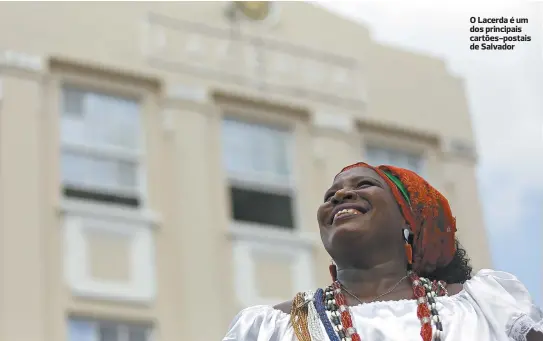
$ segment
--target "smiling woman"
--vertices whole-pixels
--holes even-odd
[[[455,238],[456,222],[445,197],[414,172],[393,166],[373,167],[364,163],[358,163],[345,168],[336,176],[319,209],[317,215],[323,245],[333,259],[330,269],[332,284],[326,288],[299,293],[293,300],[273,306],[256,306],[245,309],[234,319],[224,341],[352,341],[369,340],[392,341],[471,340],[494,341],[543,341],[543,312],[533,304],[525,287],[511,274],[489,270],[482,270],[472,277],[468,257]]]

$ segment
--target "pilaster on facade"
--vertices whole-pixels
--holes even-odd
[[[20,51],[4,49],[5,50],[0,50],[0,68],[13,68],[27,71],[36,72],[43,72],[45,68],[44,58],[42,56],[28,53]]]
[[[42,111],[42,93],[41,82],[43,74],[40,65],[41,57],[8,51],[0,51],[0,216],[0,241],[2,252],[0,259],[0,269],[2,280],[0,295],[2,303],[0,310],[0,339],[18,339],[44,340],[46,319],[41,313],[47,305],[47,289],[41,285],[47,281],[48,258],[45,252],[47,236],[43,215],[43,202],[44,196],[42,178],[46,167],[41,161],[42,129],[41,125]],[[21,305],[26,309],[20,310]]]
[[[162,123],[162,127],[165,132],[171,135],[177,133],[177,124],[184,118],[186,114],[190,115],[197,113],[205,117],[210,117],[217,116],[217,108],[213,103],[212,94],[210,88],[205,85],[186,82],[174,82],[165,86],[165,94],[160,103]]]
[[[211,96],[210,91],[208,87],[204,85],[181,83],[183,82],[175,82],[170,84],[166,88],[166,101],[183,101],[195,103],[207,103],[211,100]]]
[[[347,163],[357,158],[356,145],[360,145],[357,126],[357,118],[353,113],[339,110],[327,109],[316,109],[311,115],[312,153],[314,160],[321,163],[325,160],[330,160],[327,164],[334,163],[332,160],[338,159],[338,165],[341,163]],[[330,143],[334,143],[333,147]],[[332,150],[337,148],[337,151]]]
[[[313,126],[318,128],[336,130],[340,132],[348,134],[352,133],[356,131],[356,117],[352,113],[344,112],[339,111],[330,109],[326,110],[321,110],[317,109],[317,110],[313,112],[311,122]]]

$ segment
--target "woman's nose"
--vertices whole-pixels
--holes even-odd
[[[336,205],[346,200],[350,200],[355,199],[356,195],[354,191],[345,189],[340,189],[335,193],[331,200],[332,204]]]

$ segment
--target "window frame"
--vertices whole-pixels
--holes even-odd
[[[311,163],[311,155],[306,148],[311,145],[311,111],[305,108],[297,108],[285,103],[271,102],[264,98],[218,92],[212,97],[220,108],[213,120],[217,135],[222,136],[222,123],[224,118],[236,120],[251,124],[274,126],[286,129],[290,132],[289,136],[290,180],[287,186],[272,179],[266,181],[259,177],[250,181],[238,174],[228,174],[223,158],[224,152],[220,148],[218,164],[223,172],[221,179],[225,212],[223,218],[228,227],[226,234],[231,243],[232,249],[235,299],[240,305],[247,306],[277,302],[277,297],[262,297],[256,287],[255,269],[256,265],[255,250],[262,251],[269,257],[290,258],[293,272],[292,283],[293,288],[306,288],[315,286],[314,259],[313,253],[320,243],[313,233],[305,229],[309,224],[306,212],[308,201],[302,200],[307,193],[298,192],[298,188],[307,186],[307,176],[300,174]],[[282,194],[286,191],[290,191],[294,227],[290,229],[269,225],[260,225],[231,220],[231,203],[229,189],[230,181],[240,181],[254,189],[263,189],[270,192],[274,190]]]
[[[162,92],[162,81],[154,77],[116,68],[105,68],[101,65],[50,56],[49,60],[49,72],[45,80],[46,95],[43,100],[49,117],[43,117],[45,126],[43,133],[47,136],[45,140],[45,163],[51,163],[46,172],[53,180],[47,186],[47,192],[51,193],[53,204],[58,215],[58,237],[60,242],[59,246],[63,251],[61,275],[62,279],[68,290],[66,294],[73,299],[81,299],[86,302],[108,301],[112,303],[134,304],[146,307],[156,299],[156,284],[158,280],[156,269],[156,231],[163,226],[162,217],[149,206],[148,174],[151,170],[148,166],[148,161],[151,155],[147,154],[149,132],[157,128],[157,116],[160,111],[159,103]],[[139,139],[140,164],[138,188],[142,194],[138,196],[139,206],[118,205],[111,203],[65,196],[60,169],[62,160],[61,156],[62,144],[61,130],[63,109],[63,89],[66,85],[112,96],[133,99],[138,103],[140,132]],[[84,266],[67,264],[72,260],[80,258],[81,250],[76,246],[86,242],[82,233],[86,231],[85,221],[90,220],[106,221],[101,230],[124,231],[126,235],[138,240],[132,246],[145,244],[146,248],[132,247],[138,250],[148,249],[139,255],[137,262],[145,263],[143,268],[150,283],[136,285],[133,281],[120,283],[100,282],[80,271]],[[142,256],[143,253],[152,257]],[[77,242],[73,243],[75,235]],[[136,257],[131,257],[133,263]]]
[[[111,82],[103,78],[99,79],[95,76],[88,76],[76,74],[60,74],[57,86],[58,91],[56,111],[58,115],[59,133],[59,172],[61,172],[62,152],[69,151],[78,154],[96,155],[104,159],[123,160],[136,163],[136,178],[137,184],[133,190],[125,188],[114,188],[107,186],[102,187],[93,185],[89,186],[82,184],[69,183],[69,188],[91,193],[121,195],[126,195],[138,201],[138,205],[121,205],[117,203],[113,203],[69,197],[64,194],[65,184],[60,174],[59,181],[59,187],[63,200],[74,201],[89,201],[97,205],[117,206],[130,209],[143,210],[148,209],[147,162],[147,143],[146,128],[149,124],[146,113],[148,109],[149,91],[139,85],[130,85],[123,80],[118,82]],[[138,113],[140,122],[139,143],[139,149],[135,152],[121,147],[109,146],[99,146],[82,143],[68,143],[62,140],[61,126],[64,113],[63,102],[64,88],[74,88],[81,91],[93,93],[135,101],[138,106]]]
[[[357,121],[358,133],[358,137],[360,142],[362,161],[365,161],[367,146],[372,146],[418,155],[420,156],[421,162],[419,175],[426,178],[437,176],[440,155],[440,148],[442,137],[432,131],[420,130],[407,126],[390,123],[381,122],[370,119],[360,119]]]
[[[226,183],[225,189],[228,200],[227,201],[228,212],[231,213],[232,209],[232,203],[230,190],[230,186],[273,194],[290,195],[291,201],[293,227],[288,227],[235,220],[230,215],[228,218],[231,225],[236,229],[244,230],[248,228],[253,228],[265,231],[270,230],[281,231],[285,233],[297,233],[300,229],[300,209],[297,191],[295,163],[296,145],[296,129],[295,124],[291,121],[283,120],[279,117],[275,118],[256,116],[251,116],[247,111],[243,110],[228,110],[220,117],[221,135],[221,142],[223,135],[223,124],[226,120],[238,122],[250,125],[267,127],[272,129],[275,128],[287,132],[286,150],[289,173],[287,178],[268,176],[262,173],[254,172],[231,172],[226,168],[223,157],[225,156],[224,149],[221,149],[221,163],[225,176]]]

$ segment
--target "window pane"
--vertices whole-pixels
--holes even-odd
[[[86,158],[82,157],[77,154],[68,152],[62,152],[61,161],[61,175],[63,183],[80,184],[84,184],[84,175],[86,168]]]
[[[110,160],[93,157],[87,157],[86,159],[87,169],[85,175],[85,183],[89,185],[104,186],[113,188],[118,187],[117,162]]]
[[[272,146],[273,140],[271,134],[267,131],[263,131],[263,129],[258,129],[261,127],[252,127],[252,132],[251,143],[252,147],[248,156],[251,160],[251,166],[250,171],[255,171],[259,173],[273,173],[273,159],[270,158],[272,150]]]
[[[390,163],[396,166],[404,168],[407,168],[407,155],[404,154],[394,150],[388,150],[388,152],[390,156]]]
[[[138,140],[140,136],[139,115],[137,103],[127,100],[99,94],[89,94],[87,97],[86,108],[88,127],[94,142],[105,146],[109,145],[123,147],[131,149],[138,149]]]
[[[117,182],[121,187],[126,188],[137,188],[137,163],[133,162],[123,161],[119,161],[116,166],[117,168]]]
[[[112,146],[133,149],[139,149],[140,128],[139,104],[133,100],[70,88],[65,88],[62,122],[62,142],[69,142],[87,144],[95,146]],[[71,111],[78,111],[77,115]]]
[[[129,340],[127,341],[147,341],[148,339],[149,332],[149,328],[141,326],[135,326],[133,325],[129,327]]]
[[[404,168],[409,169],[418,173],[421,171],[422,159],[420,156],[415,154],[398,150],[376,147],[367,147],[366,152],[366,162],[374,166],[379,165],[386,164]]]
[[[80,117],[83,115],[84,111],[85,92],[78,89],[72,88],[65,88],[63,92],[63,113],[65,116],[76,117]]]
[[[86,321],[76,320],[70,320],[68,324],[69,324],[68,329],[68,341],[98,341],[95,336],[97,335],[94,323]]]
[[[367,148],[366,153],[366,158],[365,162],[373,166],[376,166],[386,164],[390,164],[389,157],[389,155],[383,149],[370,147],[371,148]]]
[[[122,161],[80,154],[74,152],[62,151],[61,167],[63,183],[84,186],[108,187],[114,189],[136,189],[137,185],[137,174],[138,168],[135,162]]]
[[[85,122],[82,116],[80,117],[73,117],[63,117],[61,124],[61,142],[66,143],[71,143],[83,144],[86,142],[85,139]]]
[[[255,132],[257,136],[255,140],[255,148],[253,148],[255,169],[260,172],[267,173],[274,175],[285,176],[289,174],[288,149],[288,140],[289,136],[287,133],[266,127],[260,127]]]
[[[289,175],[290,171],[289,148],[289,141],[290,135],[288,132],[262,125],[250,124],[229,120],[223,120],[223,157],[226,168],[229,171],[239,173],[259,174],[284,177]]]
[[[293,216],[292,199],[289,195],[284,195],[261,192],[261,191],[245,189],[241,188],[231,187],[232,213],[232,217],[234,220],[278,226],[278,227],[293,228],[294,226]]]
[[[120,323],[115,321],[99,320],[99,321],[76,319],[69,320],[68,341],[149,341],[149,336],[152,328],[148,325],[141,325]]]
[[[290,136],[285,133],[281,133],[281,135],[276,139],[275,143],[275,147],[273,151],[270,156],[270,159],[272,159],[276,167],[277,174],[282,175],[287,175],[291,173],[290,166],[289,144],[289,140]]]
[[[99,327],[99,334],[100,336],[99,341],[119,341],[118,332],[118,325],[113,323],[104,322],[100,322]]]
[[[251,154],[251,130],[247,128],[248,125],[229,120],[223,120],[223,158],[227,171],[236,172],[243,172],[244,170],[251,169],[252,165]]]

